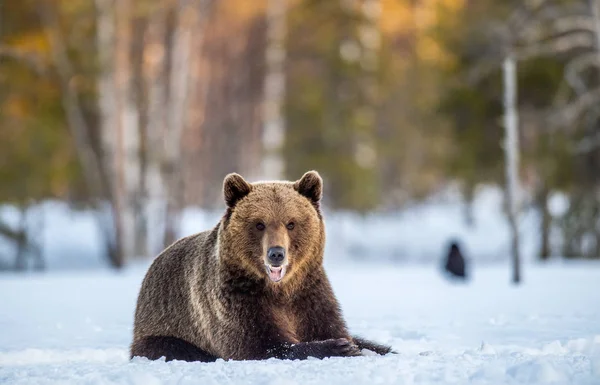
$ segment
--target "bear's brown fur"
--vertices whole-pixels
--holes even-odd
[[[137,304],[131,355],[156,359],[196,361],[213,361],[218,358],[240,360],[266,359],[272,357],[286,359],[304,359],[308,357],[356,356],[365,348],[380,354],[389,353],[391,348],[350,336],[322,264],[325,239],[324,224],[319,206],[322,194],[322,181],[318,173],[311,171],[295,182],[266,182],[250,184],[237,174],[230,174],[225,179],[223,187],[227,210],[219,224],[211,230],[181,239],[162,252],[151,266],[142,284]]]

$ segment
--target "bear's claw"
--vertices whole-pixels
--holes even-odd
[[[343,338],[339,338],[341,339],[336,339],[326,340],[322,342],[330,347],[331,356],[357,356],[362,355],[357,345],[354,344],[353,341]]]

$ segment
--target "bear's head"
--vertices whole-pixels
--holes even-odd
[[[227,211],[220,224],[219,237],[219,257],[221,262],[257,279],[262,279],[272,283],[283,284],[301,276],[300,272],[307,272],[322,265],[325,237],[324,224],[320,209],[320,202],[322,195],[322,179],[316,171],[306,172],[300,180],[293,182],[282,181],[249,183],[236,173],[226,175],[223,188]]]

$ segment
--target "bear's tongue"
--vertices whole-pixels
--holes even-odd
[[[269,277],[273,282],[277,282],[281,280],[284,277],[285,273],[285,267],[281,266],[278,267],[268,266],[267,270],[268,270]]]

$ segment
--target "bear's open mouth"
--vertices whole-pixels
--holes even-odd
[[[266,270],[269,277],[273,282],[278,282],[283,279],[284,275],[285,276],[287,265],[278,266],[266,265]]]

